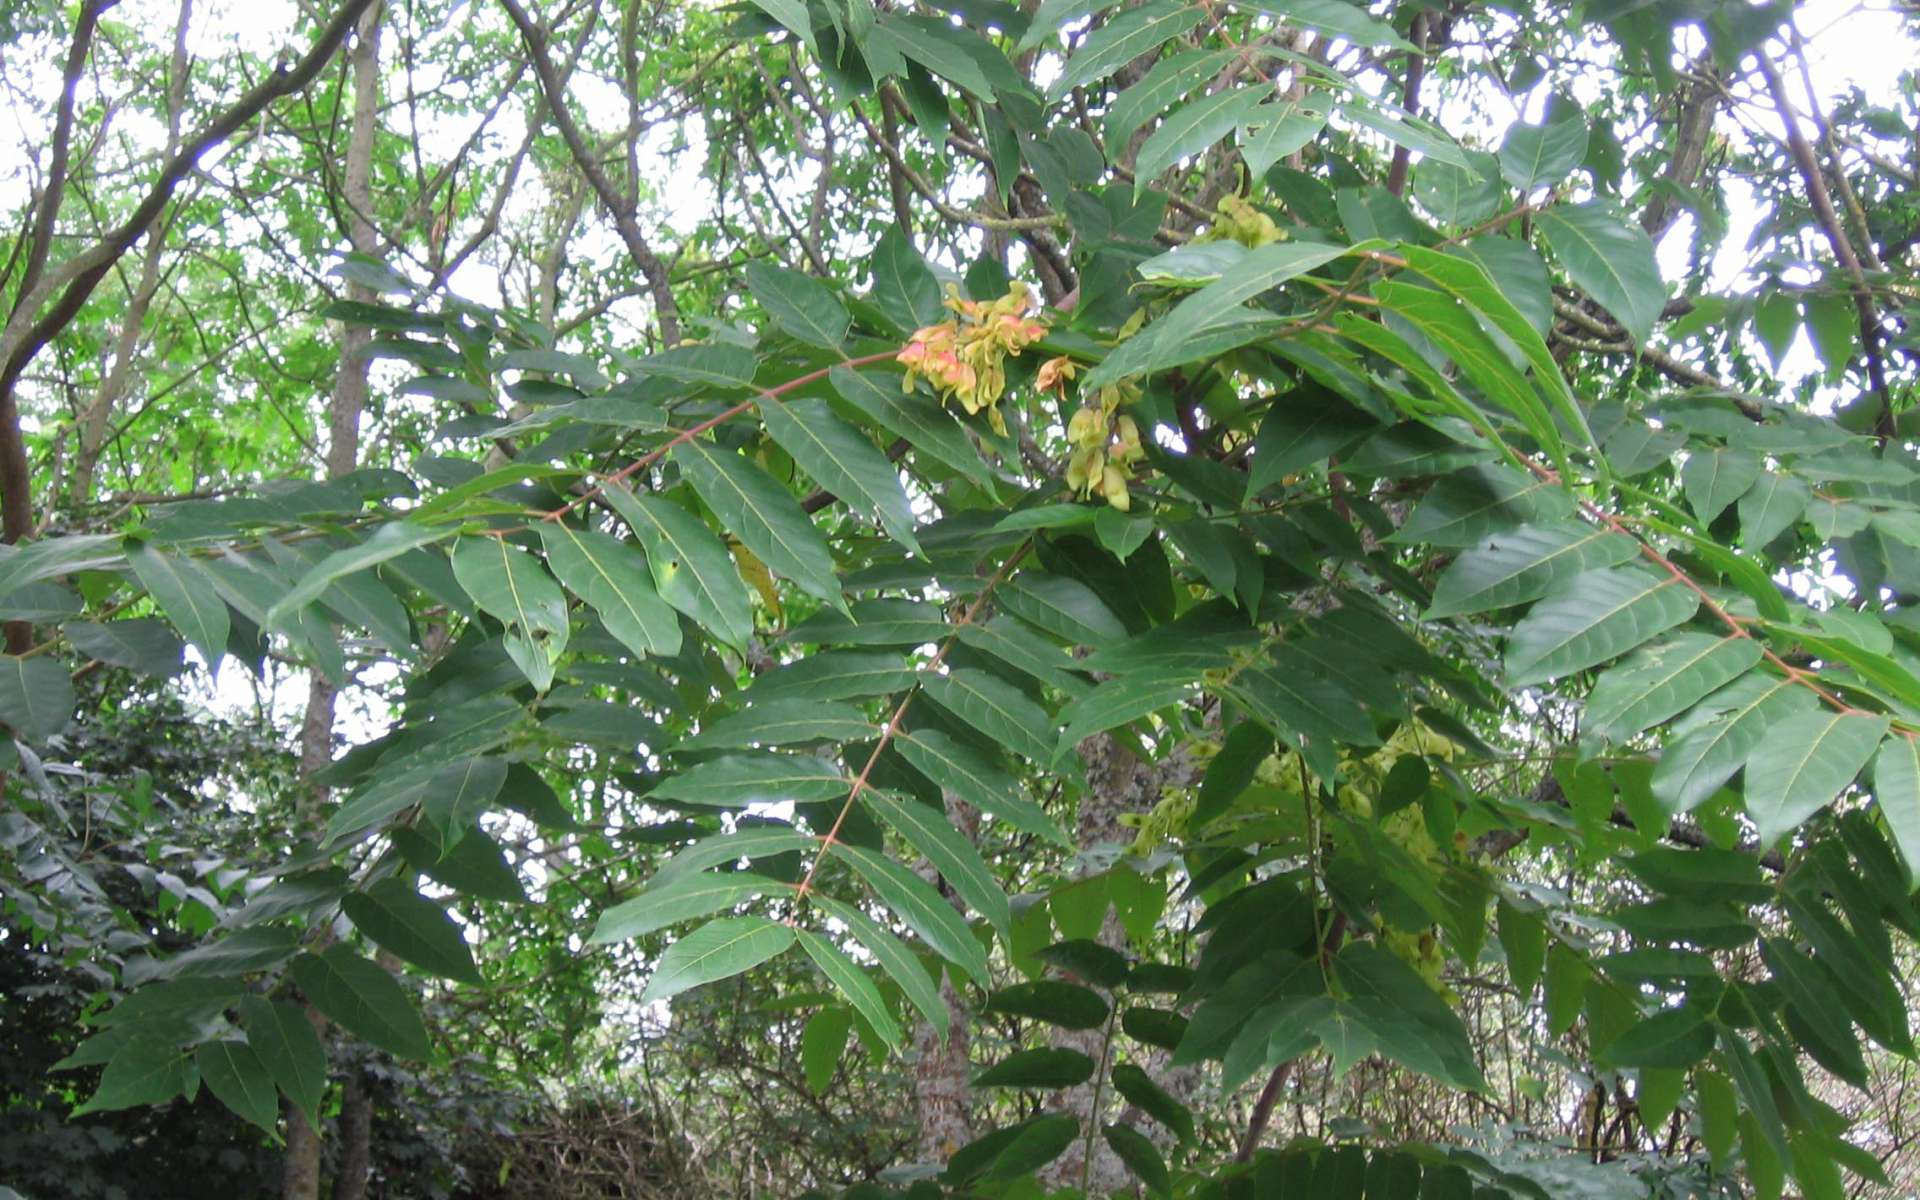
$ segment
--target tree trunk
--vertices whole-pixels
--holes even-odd
[[[366,1200],[370,1174],[370,1156],[372,1100],[362,1073],[356,1070],[349,1073],[343,1086],[341,1113],[339,1121],[341,1148],[332,1200]]]
[[[920,1162],[941,1163],[973,1139],[970,1116],[969,1012],[949,977],[942,975],[940,992],[949,1016],[949,1033],[943,1042],[930,1022],[921,1021],[913,1031],[913,1093],[919,1128],[918,1146]],[[946,793],[945,800],[949,821],[970,840],[976,835],[979,816],[951,793]]]
[[[357,253],[372,254],[378,249],[372,224],[371,170],[378,116],[380,4],[373,5],[361,20],[351,58],[354,81],[354,111],[344,178],[344,199],[348,212],[350,244]],[[329,408],[328,477],[337,477],[353,471],[358,463],[359,423],[368,390],[368,361],[364,352],[372,336],[366,328],[348,325],[343,332],[340,357]],[[313,671],[309,679],[309,695],[301,732],[301,776],[307,780],[331,762],[337,687]],[[290,1112],[282,1184],[282,1200],[319,1200],[321,1141],[299,1116]],[[302,835],[316,826],[326,791],[310,784],[304,790],[299,820]],[[365,1193],[365,1159],[363,1154],[357,1186],[343,1169],[335,1188],[358,1186]],[[370,289],[349,283],[347,298],[367,303],[377,298]],[[326,1022],[309,1004],[306,1014],[324,1036]]]

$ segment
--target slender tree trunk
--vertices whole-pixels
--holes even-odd
[[[361,19],[351,58],[354,82],[354,111],[344,178],[344,201],[348,213],[350,245],[359,253],[372,254],[378,249],[372,218],[371,172],[378,113],[380,5],[376,4]],[[329,443],[326,466],[329,478],[344,475],[356,468],[359,455],[359,423],[368,391],[367,329],[348,325],[341,339],[341,353],[329,409]],[[308,779],[331,762],[337,687],[313,671],[301,734],[302,777]],[[321,1141],[300,1116],[290,1111],[282,1185],[283,1200],[319,1200]],[[303,834],[316,825],[325,790],[308,784],[299,816]],[[366,1161],[362,1156],[357,1185],[351,1183],[344,1168],[336,1187],[365,1187]],[[350,283],[346,291],[349,299],[367,302],[376,298],[370,290]],[[308,1017],[323,1034],[325,1021],[308,1005]]]
[[[970,1115],[970,1041],[968,1027],[970,1014],[950,979],[943,975],[940,992],[949,1016],[949,1033],[943,1042],[930,1022],[921,1021],[913,1031],[913,1093],[919,1128],[918,1157],[923,1162],[941,1163],[973,1139]],[[977,831],[978,815],[949,792],[944,798],[950,822],[972,841]]]
[[[358,1069],[349,1073],[343,1086],[340,1126],[340,1156],[332,1200],[365,1200],[369,1185],[372,1112],[372,1098],[363,1075]]]

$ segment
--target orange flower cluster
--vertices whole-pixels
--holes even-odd
[[[1006,389],[1005,361],[1045,335],[1046,325],[1031,315],[1033,301],[1026,284],[1015,281],[1006,295],[991,301],[967,300],[951,290],[945,303],[957,318],[917,330],[896,359],[907,368],[902,387],[910,392],[918,378],[925,377],[944,400],[956,400],[970,416],[985,411],[995,432],[1004,436],[1008,431],[996,405]]]

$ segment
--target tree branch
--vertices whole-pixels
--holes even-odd
[[[672,292],[669,268],[649,244],[635,217],[635,206],[618,193],[586,142],[565,101],[565,96],[548,53],[546,35],[516,0],[500,0],[504,8],[519,31],[547,102],[549,113],[567,145],[573,159],[610,214],[633,262],[648,282],[662,342],[670,345],[681,340],[679,311]]]

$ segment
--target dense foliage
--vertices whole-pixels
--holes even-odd
[[[300,19],[290,48],[234,42],[239,14],[85,1],[9,9],[1,67],[28,151],[6,177],[19,231],[0,270],[0,611],[6,805],[0,811],[0,1006],[14,1057],[0,1077],[0,1182],[30,1196],[140,1194],[142,1177],[299,1197],[385,1195],[1515,1196],[1895,1195],[1914,1184],[1910,976],[1920,916],[1920,474],[1915,417],[1920,78],[1910,69],[1836,92],[1819,47],[1858,36],[1781,0],[1594,0],[1571,9],[1462,3],[760,0],[731,6],[344,4]],[[1913,55],[1912,17],[1854,12],[1897,66]]]

